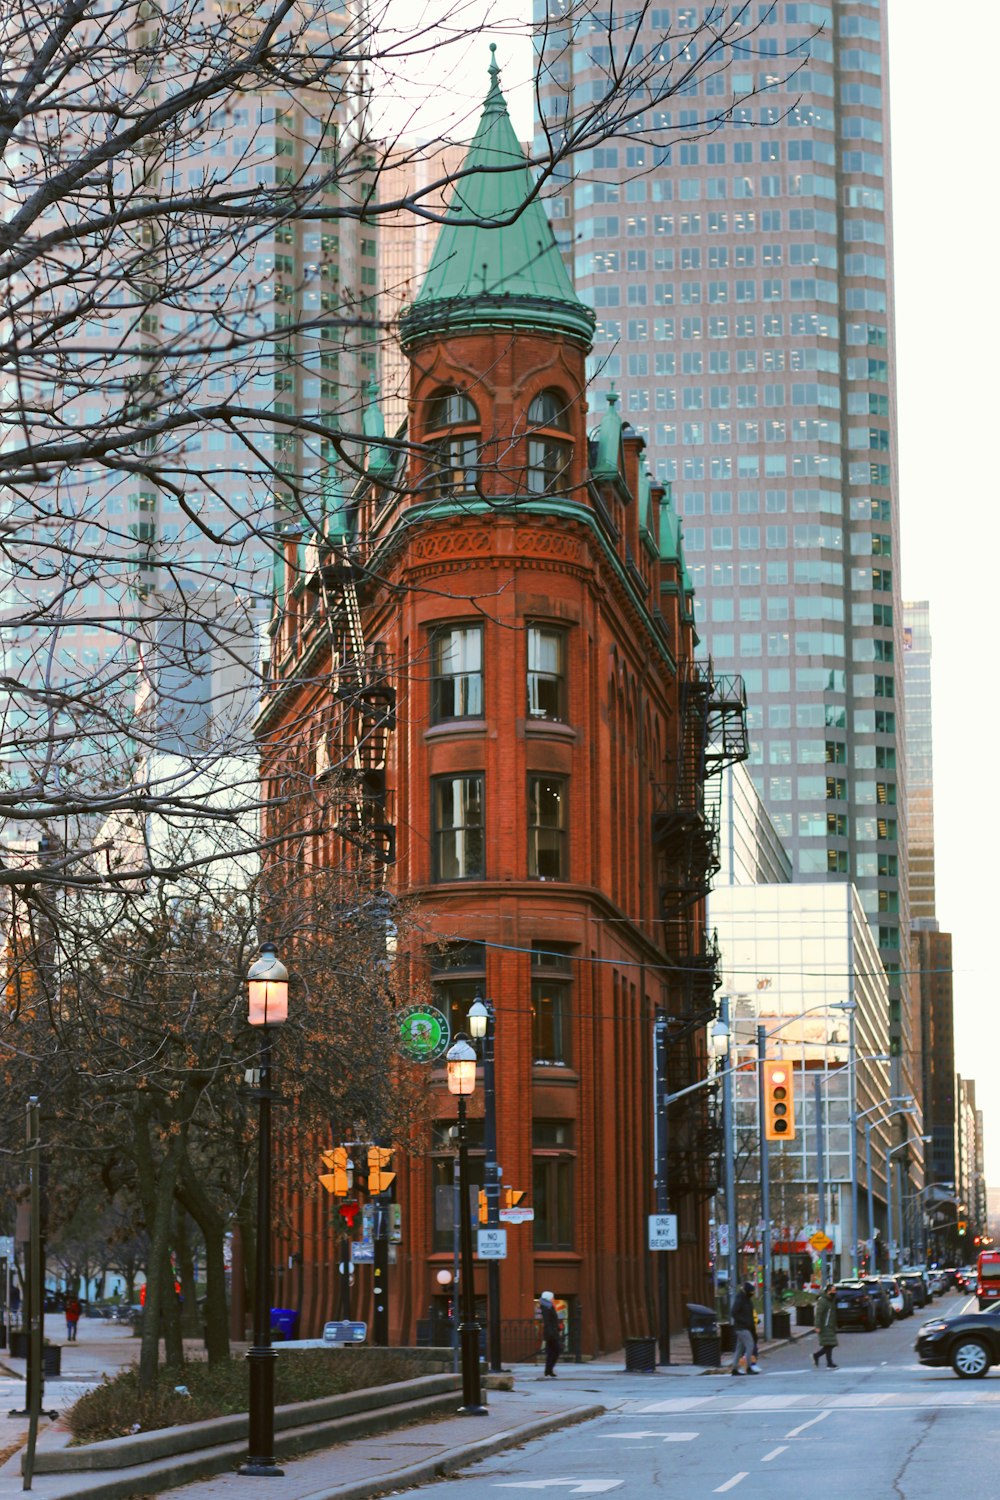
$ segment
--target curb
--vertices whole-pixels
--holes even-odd
[[[530,1421],[484,1438],[452,1448],[434,1458],[411,1464],[376,1478],[371,1477],[311,1491],[299,1500],[370,1500],[396,1490],[425,1483],[448,1475],[458,1469],[534,1439],[605,1414],[606,1406],[595,1404],[570,1408],[563,1412]]]

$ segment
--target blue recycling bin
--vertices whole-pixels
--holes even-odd
[[[280,1341],[286,1341],[295,1340],[298,1335],[299,1311],[295,1310],[282,1308],[272,1308],[270,1322],[272,1337],[276,1337]]]

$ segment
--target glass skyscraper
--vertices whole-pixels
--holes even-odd
[[[899,1057],[910,1053],[909,1017],[901,993],[900,933],[909,933],[902,753],[902,626],[898,570],[886,11],[880,0],[657,7],[636,16],[601,4],[536,0],[535,25],[543,79],[536,145],[601,104],[625,58],[644,59],[646,96],[631,95],[619,136],[573,160],[573,174],[553,187],[548,207],[580,293],[597,311],[591,404],[595,424],[613,385],[631,425],[645,436],[651,473],[672,487],[695,589],[699,633],[718,670],[743,673],[750,703],[751,772],[793,861],[795,880],[855,881],[890,979],[892,1050]]]

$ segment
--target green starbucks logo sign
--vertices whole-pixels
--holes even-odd
[[[410,1007],[401,1014],[399,1022],[401,1050],[410,1060],[428,1062],[435,1060],[444,1053],[450,1043],[450,1027],[447,1017],[433,1006],[419,1005]]]

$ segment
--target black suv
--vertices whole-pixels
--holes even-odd
[[[875,1301],[868,1286],[860,1280],[843,1280],[835,1284],[834,1291],[838,1327],[859,1326],[867,1331],[874,1331],[878,1322],[878,1313]]]
[[[875,1306],[877,1320],[880,1326],[889,1327],[893,1320],[893,1312],[889,1290],[881,1279],[876,1277],[861,1277],[861,1282],[868,1290]]]
[[[990,1367],[1000,1363],[1000,1306],[993,1306],[985,1310],[959,1314],[949,1319],[935,1318],[921,1325],[915,1344],[916,1353],[921,1363],[933,1367],[950,1366],[960,1378],[979,1378],[986,1375]]]

